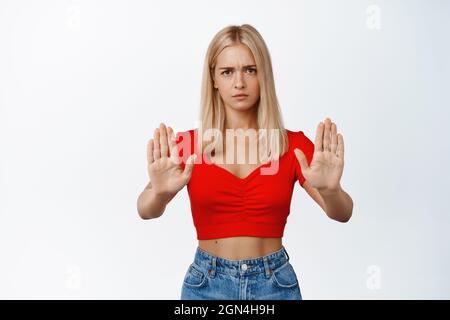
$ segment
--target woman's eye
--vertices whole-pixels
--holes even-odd
[[[250,71],[251,75],[252,74],[256,73],[256,69],[252,68],[248,68],[250,69],[246,69],[246,71]],[[228,75],[231,73],[228,73],[232,71],[230,70],[226,70],[221,73],[223,75]]]

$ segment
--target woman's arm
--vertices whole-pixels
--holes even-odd
[[[162,122],[159,127],[154,132],[154,139],[150,139],[147,144],[147,156],[148,166],[147,168],[150,181],[138,198],[137,203],[137,209],[139,214],[142,219],[151,219],[159,217],[162,215],[167,205],[172,199],[190,180],[194,166],[195,154],[189,156],[183,170],[179,158],[178,148],[172,127],[167,127]]]
[[[168,195],[156,194],[151,185],[151,181],[149,183],[139,196],[137,202],[137,207],[138,213],[141,218],[146,220],[160,217],[164,212],[167,205],[173,198],[176,194],[176,193]]]
[[[327,216],[334,220],[341,222],[348,222],[352,215],[353,205],[353,201],[351,197],[340,187],[335,191],[324,191],[320,192],[315,188],[311,186],[309,182],[305,180],[302,186],[304,189],[317,204],[323,209]]]
[[[351,218],[353,207],[353,202],[351,198],[342,188],[340,184],[340,180],[343,173],[344,161],[344,142],[342,134],[337,134],[337,126],[327,117],[324,123],[322,122],[317,126],[313,157],[309,165],[305,155],[300,148],[293,149],[301,166],[301,170],[305,180],[302,186],[308,193],[323,209],[330,218],[342,222],[346,222]]]
[[[332,219],[342,222],[348,222],[352,215],[353,205],[352,198],[339,186],[337,190],[333,191],[319,192],[324,200],[325,206],[325,211],[328,216]]]

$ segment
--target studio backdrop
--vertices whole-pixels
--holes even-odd
[[[198,124],[202,70],[207,47],[214,34],[227,25],[250,23],[261,33],[271,53],[277,95],[286,128],[302,132],[313,141],[317,123],[330,116],[345,139],[345,164],[341,184],[354,200],[353,216],[347,224],[331,220],[297,183],[283,240],[299,278],[303,299],[383,299],[450,298],[449,173],[450,64],[449,60],[450,0],[239,1],[90,1],[76,0],[9,1],[0,1],[0,299],[178,299],[184,275],[194,255],[197,242],[186,187],[178,193],[160,219],[142,220],[136,209],[137,197],[147,184],[146,144],[161,121],[179,132],[191,129]]]

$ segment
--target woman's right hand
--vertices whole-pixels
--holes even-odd
[[[188,183],[191,177],[196,155],[194,154],[187,159],[184,170],[182,170],[178,156],[178,148],[172,127],[166,127],[162,122],[159,127],[154,130],[154,138],[148,141],[147,148],[148,173],[153,191],[157,194],[172,197]],[[170,157],[168,153],[170,150]]]

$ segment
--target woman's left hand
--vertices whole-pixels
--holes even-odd
[[[317,127],[315,141],[315,145],[313,157],[309,167],[304,152],[297,148],[294,151],[301,167],[302,174],[312,187],[316,188],[318,191],[327,193],[339,190],[340,186],[340,180],[343,172],[344,160],[344,142],[342,134],[337,134],[337,128],[335,123],[331,122],[331,118],[326,118],[324,122],[320,122]]]

